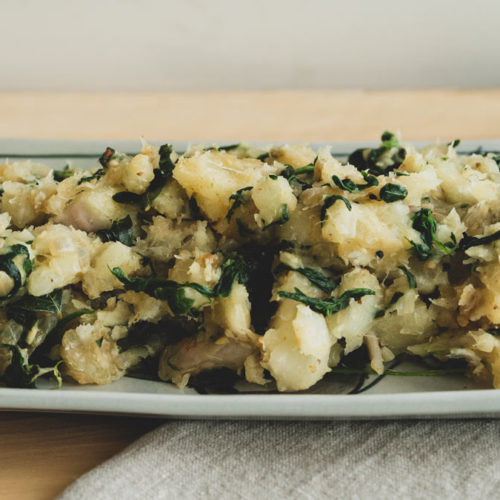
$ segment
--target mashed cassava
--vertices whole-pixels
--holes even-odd
[[[432,145],[419,151],[386,131],[378,148],[355,150],[345,162],[332,156],[328,147],[318,149],[290,145],[261,149],[240,145],[192,149],[179,155],[168,144],[159,148],[144,144],[141,154],[131,157],[108,148],[100,159],[100,166],[91,171],[55,170],[45,165],[23,161],[0,163],[1,202],[0,227],[0,382],[13,387],[32,387],[39,376],[51,374],[86,384],[106,384],[140,368],[151,367],[160,379],[184,386],[197,373],[222,368],[234,371],[254,384],[275,384],[279,391],[306,390],[358,349],[366,353],[370,369],[382,375],[385,363],[404,353],[445,362],[458,358],[466,362],[470,376],[500,388],[500,157],[493,154],[457,154],[455,143]]]

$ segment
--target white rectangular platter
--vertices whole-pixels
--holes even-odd
[[[369,391],[358,394],[347,394],[349,387],[331,377],[321,382],[312,390],[298,394],[257,393],[225,394],[200,394],[192,389],[181,390],[170,384],[127,377],[107,386],[80,386],[67,383],[59,390],[52,389],[50,383],[42,381],[38,389],[0,388],[0,410],[123,414],[191,418],[298,419],[333,419],[452,418],[500,416],[500,391],[479,388],[463,377],[450,375],[435,377],[386,377]],[[95,167],[97,159],[108,145],[129,154],[140,151],[140,141],[52,141],[21,139],[0,139],[0,160],[7,157],[13,159],[29,158],[60,168],[69,162],[77,168]],[[464,152],[500,150],[500,140],[463,141],[458,149]],[[331,143],[333,154],[344,156],[358,147],[376,145],[376,143]],[[182,151],[198,141],[173,143],[177,151]],[[222,144],[232,141],[217,141]],[[401,366],[407,369],[412,366]]]

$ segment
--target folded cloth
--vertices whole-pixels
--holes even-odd
[[[500,494],[500,420],[434,420],[430,421],[300,422],[228,421],[171,421],[143,437],[124,451],[78,479],[60,496],[60,500],[173,499],[307,499],[330,498],[355,499],[401,498],[408,499],[473,499],[498,498]]]

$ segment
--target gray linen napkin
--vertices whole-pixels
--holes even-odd
[[[273,498],[309,499],[328,498],[357,499],[395,498],[414,499],[473,499],[500,498],[500,420],[436,420],[432,421],[311,422],[217,421],[171,421],[143,437],[124,451],[80,478],[60,496],[60,500],[163,499],[262,499]]]

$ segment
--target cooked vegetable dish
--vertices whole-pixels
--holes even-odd
[[[500,389],[500,156],[491,152],[457,153],[458,142],[431,145],[420,151],[386,131],[378,148],[358,149],[342,160],[331,156],[329,146],[316,151],[306,146],[287,145],[262,149],[244,145],[196,147],[185,153],[176,152],[167,144],[157,147],[144,143],[140,154],[132,156],[107,148],[92,171],[77,171],[69,165],[60,171],[32,161],[0,161],[1,204],[0,225],[0,382],[8,387],[33,387],[41,375],[86,384],[108,384],[128,374],[155,377],[184,387],[205,373],[220,373],[284,392],[309,389],[331,371],[333,377],[348,373],[383,374],[393,360],[408,354],[445,368],[457,366],[480,382]]]

